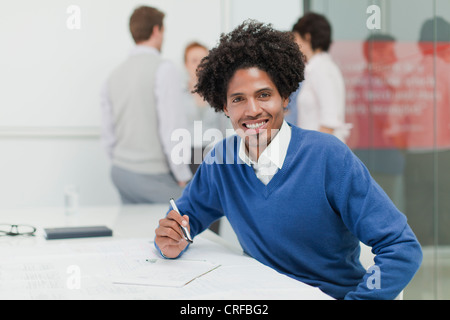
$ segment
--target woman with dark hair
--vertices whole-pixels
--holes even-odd
[[[345,87],[343,77],[338,67],[334,62],[328,52],[332,41],[331,36],[332,32],[330,24],[324,16],[314,13],[308,13],[299,19],[293,27],[294,36],[296,41],[306,58],[307,63],[305,69],[305,79],[297,99],[298,115],[297,125],[305,129],[315,130],[335,135],[336,137],[345,142],[348,136],[351,126],[345,123]]]

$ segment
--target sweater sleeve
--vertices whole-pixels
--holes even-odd
[[[223,213],[220,206],[220,203],[216,189],[211,178],[212,173],[208,171],[212,170],[210,162],[207,158],[199,167],[194,177],[189,183],[184,190],[181,197],[175,201],[181,215],[189,215],[190,233],[192,238],[204,231],[213,222],[223,216]],[[190,244],[175,258],[168,258],[163,255],[160,249],[155,242],[155,247],[162,256],[168,259],[175,259],[180,257],[187,251],[190,246]]]
[[[420,245],[407,222],[406,216],[398,210],[382,189],[371,176],[368,170],[362,163],[351,151],[347,150],[341,160],[334,164],[335,171],[329,175],[337,178],[331,178],[328,190],[331,201],[336,206],[336,210],[349,230],[362,242],[372,248],[372,252],[376,255],[375,260],[375,265],[369,268],[357,287],[346,295],[344,299],[395,299],[410,281],[420,266],[422,259],[422,253]]]
[[[227,144],[224,140],[222,143],[218,143],[208,154],[197,170],[193,178],[185,188],[180,198],[175,201],[181,215],[189,215],[190,233],[192,238],[204,231],[213,222],[224,216],[220,196],[218,190],[218,181],[220,181],[221,170],[220,166],[223,166],[225,162],[216,158],[224,155],[220,152],[216,156],[216,151],[226,147]],[[181,256],[190,246],[190,243],[180,254],[177,258]],[[156,248],[162,255],[161,251],[155,243]]]
[[[221,166],[211,161],[207,160],[211,157],[211,153],[209,153],[206,159],[199,167],[194,177],[186,187],[181,197],[176,202],[180,212],[189,216],[191,235],[194,237],[204,231],[212,223],[223,216],[223,212],[220,199],[215,181],[218,181],[217,172],[215,166]]]

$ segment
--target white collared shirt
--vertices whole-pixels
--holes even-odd
[[[253,168],[258,179],[263,183],[267,185],[273,177],[283,165],[291,137],[291,128],[284,119],[282,125],[279,131],[259,157],[257,161],[255,161],[248,156],[246,150],[244,139],[241,139],[239,151],[239,156],[242,161]]]

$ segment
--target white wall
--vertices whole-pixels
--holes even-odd
[[[64,188],[68,185],[76,185],[79,189],[79,205],[88,206],[103,204],[114,205],[119,203],[118,194],[111,184],[109,176],[109,163],[98,139],[98,134],[88,133],[84,136],[76,133],[69,135],[63,132],[52,132],[47,136],[43,135],[41,130],[28,135],[23,133],[15,132],[3,133],[0,139],[0,148],[2,155],[0,161],[0,208],[15,208],[64,206]]]
[[[183,47],[191,40],[198,40],[210,46],[214,45],[221,28],[220,0],[169,0],[149,1],[127,0],[39,0],[0,1],[0,36],[2,47],[0,58],[0,151],[0,207],[63,206],[63,190],[66,185],[75,184],[79,187],[81,205],[119,204],[118,195],[111,183],[109,175],[109,164],[99,139],[100,112],[99,107],[99,94],[101,85],[112,69],[126,57],[133,44],[128,28],[129,17],[135,7],[145,4],[156,6],[166,14],[165,23],[166,35],[162,50],[163,57],[173,60],[182,70]],[[80,28],[70,29],[66,23],[73,17],[73,11],[66,11],[72,5],[79,6]]]
[[[255,19],[261,22],[270,23],[276,28],[283,31],[290,31],[295,23],[302,14],[303,10],[303,0],[230,0],[230,29],[229,31],[238,25],[243,21],[247,19]]]
[[[194,39],[213,45],[220,31],[220,0],[191,0],[187,1],[175,0],[144,1],[134,0],[18,0],[18,1],[0,1],[0,36],[2,48],[0,63],[0,86],[2,90],[0,97],[0,126],[98,126],[100,117],[98,105],[99,88],[113,67],[125,58],[133,44],[128,28],[129,17],[135,7],[142,4],[153,5],[166,13],[165,25],[166,35],[162,50],[163,56],[174,61],[181,67],[182,61],[182,52],[187,42]],[[67,25],[67,21],[72,19],[73,14],[67,11],[71,4],[79,6],[80,28],[70,29]]]
[[[221,31],[228,31],[248,17],[273,23],[275,27],[286,30],[290,28],[301,13],[302,0],[142,0],[18,0],[0,2],[0,39],[1,43],[0,68],[0,208],[47,206],[63,206],[63,187],[69,184],[77,184],[80,190],[80,205],[107,205],[119,203],[119,198],[109,179],[109,164],[99,139],[100,114],[99,107],[99,93],[101,85],[111,70],[126,57],[133,44],[128,29],[129,16],[137,5],[153,5],[165,12],[165,41],[161,52],[164,57],[173,61],[183,70],[182,60],[184,47],[190,40],[197,40],[211,47],[217,44]],[[80,10],[80,29],[71,29],[66,26],[74,12],[66,12],[70,5],[77,5]]]

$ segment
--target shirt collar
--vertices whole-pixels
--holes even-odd
[[[130,55],[136,55],[146,53],[150,53],[158,55],[160,55],[160,53],[156,48],[145,45],[135,45],[130,51]]]
[[[259,157],[258,161],[254,161],[248,156],[246,151],[244,139],[241,139],[240,143],[239,154],[239,158],[245,163],[250,166],[255,165],[263,164],[269,162],[275,165],[280,169],[283,167],[284,162],[291,137],[291,128],[284,119],[282,125],[279,131],[270,143]]]

